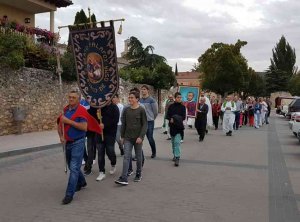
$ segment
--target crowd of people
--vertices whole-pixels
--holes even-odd
[[[149,93],[149,89],[147,85],[143,85],[141,89],[135,88],[130,90],[128,98],[128,105],[124,105],[120,103],[119,95],[115,95],[105,107],[98,109],[90,106],[90,98],[80,100],[81,96],[79,90],[74,90],[69,93],[69,102],[64,110],[64,114],[58,118],[58,132],[61,142],[65,145],[66,162],[70,171],[68,183],[65,196],[62,202],[64,204],[69,204],[73,199],[74,193],[87,186],[85,178],[93,173],[92,168],[97,155],[99,173],[95,180],[101,181],[106,178],[105,160],[107,155],[110,162],[111,167],[108,173],[112,175],[116,173],[116,167],[117,159],[115,149],[116,142],[120,151],[120,155],[123,156],[123,168],[120,176],[114,183],[124,185],[128,185],[128,179],[133,173],[133,166],[132,161],[136,161],[136,173],[133,181],[138,182],[142,180],[142,172],[145,159],[143,151],[143,143],[146,136],[152,151],[151,158],[156,158],[156,144],[153,135],[155,120],[158,114],[158,105],[155,99]],[[270,114],[271,107],[271,103],[269,99],[260,98],[256,99],[250,97],[244,100],[237,96],[227,96],[224,101],[219,101],[213,97],[210,100],[202,91],[199,98],[199,102],[196,106],[194,119],[189,115],[188,104],[183,102],[182,94],[178,91],[173,95],[169,95],[165,103],[165,119],[164,128],[167,139],[171,141],[172,159],[178,168],[181,154],[181,145],[184,139],[185,124],[190,128],[195,127],[199,135],[199,142],[203,141],[210,127],[218,130],[221,121],[226,136],[232,136],[233,131],[245,125],[258,128],[264,124],[269,124],[268,118]],[[82,173],[81,168],[83,158],[85,163]],[[134,148],[134,156],[131,154]]]

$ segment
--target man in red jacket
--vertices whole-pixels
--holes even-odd
[[[87,185],[87,184],[83,175],[81,171],[81,165],[83,157],[84,152],[86,131],[88,130],[101,134],[101,129],[97,121],[93,117],[89,115],[85,108],[80,104],[80,98],[81,96],[79,90],[73,90],[69,92],[68,99],[69,103],[64,109],[64,114],[59,117],[58,122],[58,132],[60,139],[61,143],[65,143],[65,148],[67,164],[70,171],[69,179],[64,199],[62,200],[62,204],[69,204],[73,199],[74,193]]]

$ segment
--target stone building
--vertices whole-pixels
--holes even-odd
[[[73,4],[71,0],[0,0],[0,16],[1,20],[5,20],[14,21],[21,25],[27,25],[25,26],[35,27],[35,14],[49,12],[50,20],[50,31],[54,33],[54,12],[58,9],[56,8],[66,7]]]

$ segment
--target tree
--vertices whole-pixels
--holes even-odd
[[[119,71],[120,75],[123,79],[132,81],[134,83],[146,83],[153,86],[156,89],[169,89],[173,84],[175,80],[175,76],[172,71],[172,68],[166,63],[166,59],[162,56],[153,53],[154,47],[149,45],[144,48],[143,45],[136,37],[132,36],[128,44],[129,48],[128,52],[125,56],[126,59],[130,61],[130,64]]]
[[[261,76],[256,73],[252,68],[249,68],[248,71],[248,77],[244,91],[245,94],[243,95],[246,97],[251,95],[252,96],[258,97],[260,96],[264,96],[266,95],[265,84],[265,79]]]
[[[268,69],[266,75],[267,90],[270,93],[278,91],[287,91],[289,82],[293,75],[297,73],[297,68],[295,65],[296,62],[296,58],[295,49],[292,48],[286,40],[284,36],[282,36],[279,41],[276,45],[274,49],[272,49],[272,53],[271,64]]]
[[[299,71],[296,75],[292,75],[294,76],[290,79],[288,86],[289,91],[292,95],[296,96],[300,96],[300,73]]]
[[[85,13],[83,9],[80,10],[80,11],[76,13],[74,23],[74,25],[78,24],[85,23],[89,22],[88,18]]]
[[[205,53],[200,56],[198,60],[199,64],[196,70],[203,73],[203,88],[211,90],[222,95],[233,92],[240,92],[244,90],[247,82],[248,76],[248,68],[247,61],[240,52],[241,47],[247,44],[247,42],[238,40],[236,44],[232,45],[221,43],[214,43]]]

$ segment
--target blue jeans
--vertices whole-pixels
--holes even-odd
[[[235,122],[234,129],[237,130],[239,129],[240,121],[240,111],[236,111],[235,114]]]
[[[81,166],[84,152],[85,142],[85,138],[83,138],[70,143],[66,143],[66,156],[67,162],[69,169],[70,172],[69,179],[66,191],[66,196],[73,197],[74,194],[76,189],[77,185],[80,186],[86,183],[85,179],[81,171]]]
[[[259,127],[260,123],[260,118],[261,114],[260,113],[256,113],[254,114],[255,118],[255,127]]]
[[[173,136],[171,137],[172,147],[173,156],[176,157],[178,157],[179,158],[181,154],[181,142],[180,142],[182,138],[180,133],[176,134],[173,138]]]
[[[146,134],[148,140],[152,151],[152,155],[156,155],[156,145],[153,137],[154,125],[154,121],[148,121],[148,126]]]
[[[128,176],[127,176],[130,163],[132,154],[132,150],[134,146],[135,151],[135,155],[137,159],[136,163],[137,165],[136,173],[137,175],[141,175],[142,167],[142,144],[139,144],[135,143],[136,139],[124,139],[124,154],[123,165],[122,178],[125,180],[127,180]]]

